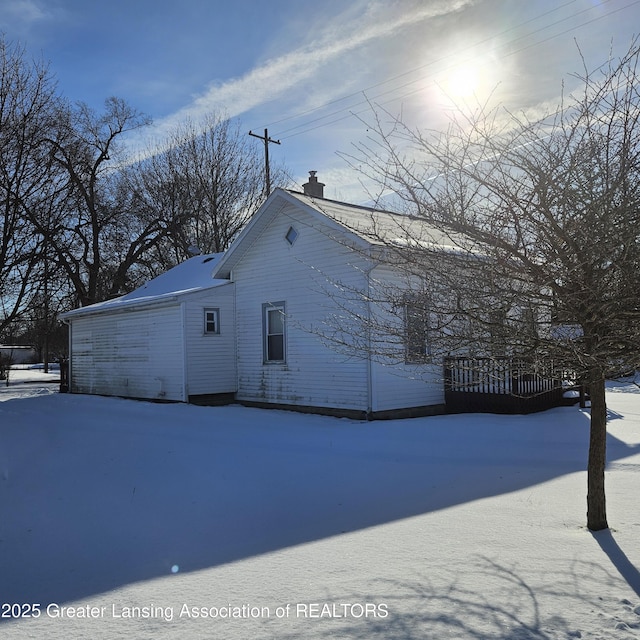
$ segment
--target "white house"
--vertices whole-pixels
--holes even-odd
[[[70,391],[139,398],[187,401],[230,399],[247,404],[368,417],[442,411],[445,402],[441,369],[421,362],[387,361],[372,357],[370,346],[382,337],[360,335],[358,352],[336,347],[349,333],[347,320],[340,326],[346,304],[353,311],[352,318],[377,312],[369,300],[349,292],[366,292],[382,280],[394,279],[393,270],[381,264],[379,233],[397,234],[409,220],[405,217],[322,198],[322,184],[312,174],[304,193],[275,189],[224,255],[194,257],[132,293],[118,299],[71,311],[62,316],[70,328]],[[342,334],[337,342],[331,337]]]

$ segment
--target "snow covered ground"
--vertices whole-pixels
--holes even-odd
[[[43,365],[14,365],[10,371],[9,376],[8,385],[6,379],[0,379],[0,402],[12,399],[22,399],[39,395],[47,395],[58,391],[60,375],[59,370],[59,365],[50,365],[49,373],[45,374],[42,370]]]
[[[58,394],[55,383],[37,384],[37,372],[12,376],[10,386],[0,391],[0,450],[0,635],[3,639],[50,638],[223,639],[310,638],[377,639],[631,639],[640,635],[640,389],[633,385],[611,385],[608,395],[611,416],[607,481],[610,531],[594,535],[584,528],[589,416],[578,408],[562,408],[531,416],[459,415],[371,423],[234,406],[213,408]]]

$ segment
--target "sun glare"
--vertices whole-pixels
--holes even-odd
[[[468,63],[453,69],[448,73],[446,78],[445,89],[451,98],[456,99],[467,99],[477,95],[481,82],[480,70],[472,63]]]
[[[464,43],[459,41],[458,46],[462,48],[463,52],[456,52],[453,43],[449,54],[443,53],[442,59],[443,63],[439,70],[436,82],[442,99],[445,105],[460,107],[483,103],[492,96],[497,87],[502,81],[507,71],[503,58],[499,55],[499,51],[493,47],[464,47]]]

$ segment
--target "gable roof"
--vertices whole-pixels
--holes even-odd
[[[213,279],[213,272],[217,264],[221,260],[223,253],[200,255],[191,258],[170,269],[131,292],[120,297],[73,310],[60,315],[61,319],[71,318],[83,315],[123,310],[172,301],[182,295],[201,291],[229,283],[228,280]]]
[[[347,238],[361,248],[390,245],[432,247],[455,250],[466,245],[462,238],[457,239],[446,233],[431,227],[418,217],[394,212],[317,197],[294,191],[276,188],[251,219],[218,264],[214,272],[214,277],[228,278],[234,266],[275,216],[288,205],[292,204],[299,207],[320,222],[329,226],[338,237]]]
[[[420,219],[414,216],[312,196],[295,191],[276,188],[253,216],[225,253],[194,256],[148,282],[132,292],[118,298],[80,308],[61,314],[61,319],[157,304],[171,302],[179,296],[227,284],[233,268],[272,220],[288,206],[293,205],[306,212],[313,219],[329,228],[339,238],[345,239],[361,249],[391,245],[414,247],[428,247],[456,250],[467,245],[461,237],[457,239],[426,224]]]
[[[296,199],[322,213],[348,230],[373,245],[387,245],[391,244],[406,245],[410,242],[442,248],[461,246],[462,239],[457,237],[457,242],[449,234],[433,227],[417,216],[326,199],[314,198],[305,194],[294,192],[288,192]]]

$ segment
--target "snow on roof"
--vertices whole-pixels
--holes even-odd
[[[327,199],[317,198],[293,191],[287,192],[295,198],[320,212],[373,245],[398,244],[407,246],[414,244],[426,247],[445,249],[452,247],[459,249],[468,245],[468,240],[461,236],[437,229],[418,217],[384,210]]]
[[[144,304],[152,304],[173,299],[179,295],[196,292],[226,284],[229,280],[215,279],[211,276],[223,253],[199,255],[187,260],[170,269],[131,292],[120,297],[110,300],[83,307],[61,314],[61,318],[73,317],[91,313],[121,309]]]
[[[130,300],[182,293],[189,291],[200,290],[226,283],[226,280],[214,280],[211,276],[216,265],[224,253],[201,255],[190,258],[156,277],[132,292],[122,296],[119,300]]]
[[[320,218],[334,226],[337,237],[348,234],[371,246],[421,246],[449,252],[460,252],[474,250],[468,238],[434,228],[418,217],[312,196],[295,191],[276,188],[236,239],[216,268],[216,276],[228,278],[235,265],[252,243],[246,239],[260,234],[276,215],[282,210],[283,200],[290,205],[302,207],[313,216]]]

